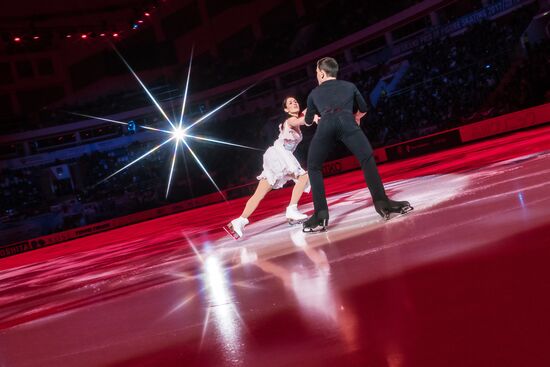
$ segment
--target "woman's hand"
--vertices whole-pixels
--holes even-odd
[[[317,125],[319,121],[320,120],[320,116],[316,114],[315,113],[313,120]]]

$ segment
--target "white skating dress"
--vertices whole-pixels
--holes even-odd
[[[284,184],[290,180],[296,182],[298,177],[306,173],[293,154],[296,148],[303,138],[301,133],[291,128],[286,121],[279,126],[280,132],[278,138],[273,145],[266,150],[263,157],[263,172],[256,178],[260,180],[265,178],[274,189],[282,188]],[[310,192],[309,182],[304,192]]]

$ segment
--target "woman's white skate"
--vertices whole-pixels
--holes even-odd
[[[229,236],[230,235],[233,239],[237,240],[242,237],[243,237],[244,231],[244,227],[250,222],[245,218],[240,217],[233,220],[225,226],[223,226],[223,228]]]
[[[303,222],[307,220],[308,217],[297,209],[297,205],[291,205],[286,208],[286,217],[289,224],[290,225],[302,224]]]

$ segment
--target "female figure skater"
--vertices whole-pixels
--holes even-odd
[[[242,237],[244,228],[249,222],[248,218],[253,213],[267,193],[273,189],[278,189],[291,179],[295,182],[289,205],[286,209],[286,217],[290,224],[300,223],[307,219],[306,215],[300,212],[297,208],[298,201],[304,191],[309,192],[310,188],[308,174],[301,166],[293,154],[302,137],[300,126],[305,124],[304,113],[300,113],[300,106],[295,98],[289,96],[283,100],[283,110],[288,114],[288,118],[279,126],[279,136],[272,146],[268,148],[263,157],[263,171],[257,178],[259,182],[254,194],[247,202],[241,216],[233,220],[227,225],[222,228],[235,239]]]

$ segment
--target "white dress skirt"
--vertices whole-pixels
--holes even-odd
[[[263,159],[263,172],[256,178],[259,180],[266,179],[273,189],[278,189],[283,187],[288,181],[292,180],[296,182],[298,177],[307,174],[293,154],[298,144],[302,141],[302,134],[288,126],[286,122],[279,126],[280,131],[278,139],[274,142],[273,146],[269,147],[264,154]],[[308,182],[304,192],[309,192],[311,187]]]

